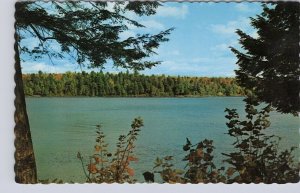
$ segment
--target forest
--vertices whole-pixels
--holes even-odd
[[[137,73],[121,72],[117,74],[111,73],[95,72],[93,71],[89,73],[85,72],[78,73],[72,72],[68,72],[61,74],[44,73],[40,71],[37,73],[27,74],[23,74],[25,95],[30,96],[113,96],[123,96],[158,97],[197,96],[239,96],[244,95],[244,90],[239,86],[237,84],[234,78],[214,77],[210,78],[206,77],[167,76],[165,75],[152,75],[150,76]]]

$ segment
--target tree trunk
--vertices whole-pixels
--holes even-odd
[[[15,164],[14,168],[15,172],[15,181],[18,183],[37,183],[37,176],[35,159],[33,149],[29,124],[26,108],[25,98],[22,77],[19,52],[18,45],[19,43],[18,36],[15,32],[15,42],[14,46],[15,52],[15,69],[16,71],[14,79],[16,84],[15,89],[15,97],[16,97],[14,102],[16,110],[14,115],[15,123],[15,130],[14,128],[15,136]]]

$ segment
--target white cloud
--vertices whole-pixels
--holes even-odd
[[[185,17],[188,12],[188,7],[187,5],[183,5],[179,7],[174,7],[165,5],[163,6],[158,7],[156,16],[169,17],[173,17],[182,19],[185,18]]]
[[[164,61],[159,65],[155,68],[151,69],[148,69],[143,72],[146,74],[158,74],[177,75],[189,75],[189,76],[193,75],[197,75],[201,76],[202,74],[207,72],[209,69],[210,68],[205,65],[194,64],[187,62],[176,61],[170,60],[166,60],[168,61]]]
[[[207,68],[209,67],[200,65],[192,64],[188,64],[180,62],[168,61],[164,62],[163,61],[162,65],[167,68],[168,68],[169,71],[173,71],[178,72],[176,71],[192,72],[199,71],[197,72],[201,71],[205,71],[209,69]]]
[[[22,62],[21,67],[22,65],[22,72],[25,73],[35,73],[39,71],[50,73],[60,73],[68,71],[80,71],[80,69],[78,65],[77,64],[73,64],[67,63],[63,65],[59,65],[47,64],[44,62]]]
[[[247,4],[243,3],[237,3],[235,7],[238,11],[243,12],[250,12],[251,10],[249,6]]]
[[[241,17],[236,20],[227,22],[226,24],[212,24],[211,26],[211,30],[216,33],[223,35],[230,36],[234,35],[236,30],[238,29],[245,30],[249,30],[250,28],[250,20],[249,18]]]
[[[22,66],[22,70],[24,73],[28,73],[40,71],[55,72],[57,70],[55,66],[46,65],[45,63],[41,62],[25,62],[21,64]]]
[[[235,76],[233,69],[236,69],[236,57],[222,56],[224,57],[203,57],[189,58],[185,58],[170,60],[165,61],[161,64],[154,68],[143,71],[146,74],[161,74],[191,76]]]
[[[147,20],[139,22],[146,27],[152,29],[162,30],[165,29],[165,26],[161,23],[157,21],[153,20]]]

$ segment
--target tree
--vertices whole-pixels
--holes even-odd
[[[230,49],[234,52],[238,59],[237,63],[240,68],[236,71],[237,79],[240,85],[251,90],[257,95],[260,100],[270,104],[278,111],[284,113],[290,113],[297,114],[300,108],[299,95],[299,90],[300,86],[299,79],[300,72],[299,65],[299,10],[300,6],[299,2],[277,2],[270,4],[264,4],[262,13],[255,18],[251,18],[251,25],[257,29],[258,38],[254,38],[240,30],[237,30],[237,34],[240,36],[239,41],[243,49],[243,52],[233,48]]]
[[[16,151],[15,155],[16,162],[15,166],[16,182],[21,183],[37,183],[35,163],[28,120],[26,110],[20,62],[20,53],[26,53],[35,58],[47,56],[51,59],[53,57],[58,57],[63,58],[67,55],[76,60],[79,65],[87,65],[90,67],[101,67],[110,60],[115,66],[139,70],[146,68],[150,68],[160,63],[144,59],[156,53],[154,51],[161,43],[169,40],[165,37],[169,35],[172,29],[166,30],[154,35],[146,34],[139,35],[122,40],[120,34],[128,30],[130,25],[138,28],[145,27],[136,21],[126,17],[125,12],[133,12],[140,16],[148,16],[154,14],[156,9],[160,4],[157,2],[115,2],[113,9],[108,9],[108,4],[105,2],[52,2],[16,2],[15,44],[16,60],[15,66],[16,70],[15,78],[16,84],[15,92],[16,96],[15,102],[16,110],[15,116],[16,124],[15,130],[16,136]],[[40,42],[38,46],[32,49],[21,44],[22,40],[30,36],[34,37]],[[51,48],[55,44],[60,46],[60,51],[58,52]]]

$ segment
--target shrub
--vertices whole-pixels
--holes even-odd
[[[108,144],[104,142],[105,136],[101,129],[101,125],[97,125],[97,135],[95,148],[95,152],[89,159],[89,164],[85,168],[82,156],[79,151],[77,157],[81,161],[84,173],[89,183],[115,183],[113,182],[122,183],[126,182],[131,183],[137,182],[134,178],[134,170],[130,166],[130,162],[139,160],[135,156],[133,151],[135,147],[134,143],[137,139],[137,137],[141,127],[143,126],[143,120],[139,117],[134,119],[131,125],[131,129],[127,135],[121,135],[118,140],[116,150],[114,154],[113,154],[107,150]]]
[[[299,168],[295,163],[293,156],[294,146],[289,150],[279,151],[279,147],[280,137],[272,135],[268,135],[264,132],[271,124],[268,118],[271,110],[270,104],[263,108],[258,109],[261,105],[255,96],[250,96],[245,98],[246,106],[245,110],[247,114],[246,116],[246,120],[239,120],[239,116],[235,109],[226,109],[228,122],[226,124],[229,129],[227,134],[235,138],[235,142],[232,144],[235,151],[228,154],[223,153],[227,158],[225,162],[231,165],[230,169],[231,171],[227,178],[228,183],[236,182],[245,183],[261,183],[259,182],[267,183],[278,183],[299,182]]]
[[[157,158],[154,168],[160,167],[160,170],[155,172],[160,174],[163,181],[169,183],[216,183],[220,182],[227,183],[291,183],[295,183],[299,182],[299,164],[295,163],[293,155],[295,147],[280,152],[279,147],[280,137],[273,135],[266,135],[265,130],[270,127],[269,114],[272,109],[270,105],[263,107],[254,95],[250,95],[243,100],[246,102],[245,110],[246,114],[246,119],[241,121],[236,109],[226,109],[227,114],[225,117],[229,120],[226,124],[228,128],[228,135],[236,139],[233,144],[233,152],[229,153],[221,153],[227,157],[223,162],[227,165],[217,169],[213,161],[213,157],[212,153],[214,148],[212,140],[204,140],[194,145],[187,138],[187,143],[183,146],[183,150],[189,152],[182,160],[187,162],[184,172],[175,172],[179,170],[173,168],[173,164],[169,164],[173,157],[168,156],[163,159]]]

